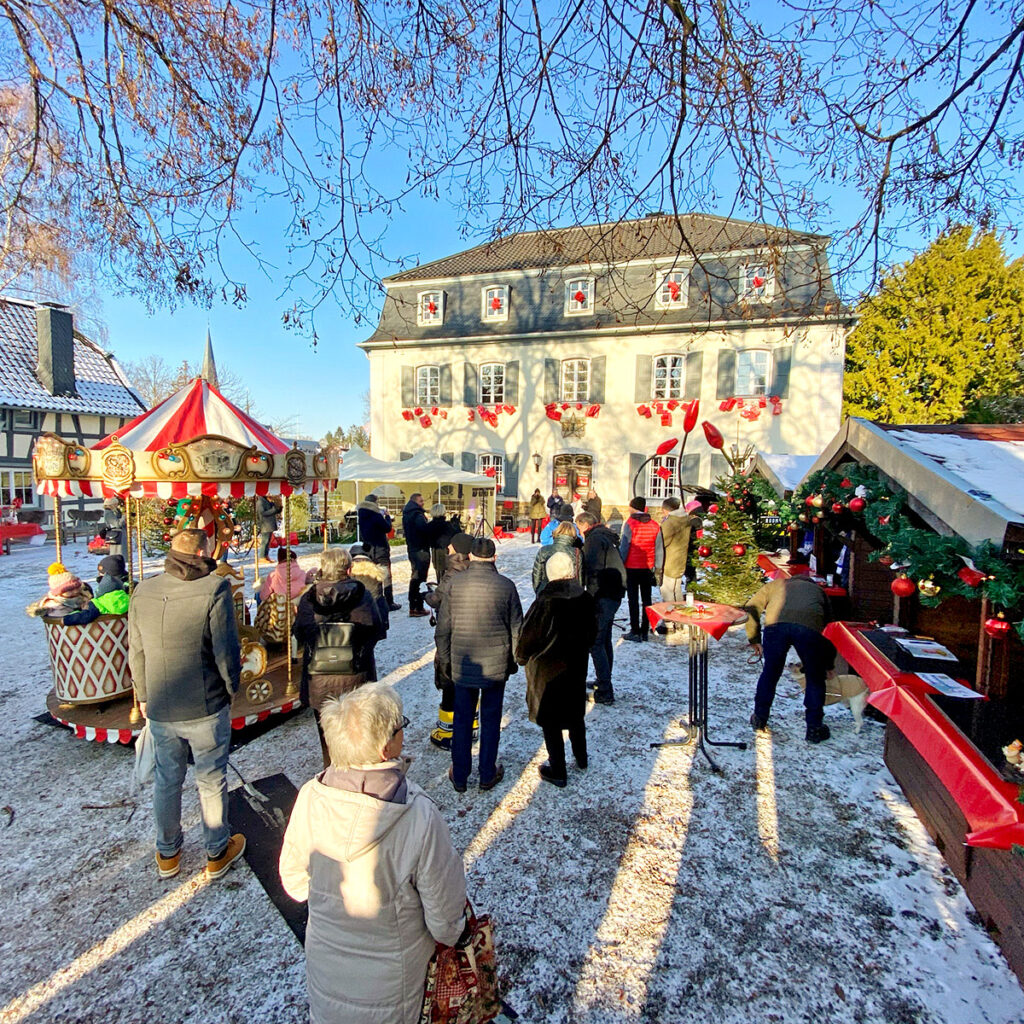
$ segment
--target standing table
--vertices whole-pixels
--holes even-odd
[[[693,607],[671,602],[659,602],[649,606],[645,611],[653,629],[662,621],[688,626],[689,656],[688,732],[686,740],[669,740],[651,743],[651,748],[669,745],[687,745],[695,740],[713,770],[720,773],[721,769],[712,757],[705,744],[746,749],[746,741],[716,741],[710,738],[708,727],[708,637],[721,638],[729,627],[745,621],[748,615],[734,606],[697,602]]]

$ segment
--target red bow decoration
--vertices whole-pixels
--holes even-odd
[[[550,403],[545,407],[545,411],[548,418],[558,422],[561,418],[561,412],[559,411],[554,403]]]
[[[667,283],[667,287],[671,298],[674,302],[677,299],[680,293],[680,284],[674,280],[669,280]]]
[[[671,452],[678,442],[677,438],[671,438],[661,443],[656,449],[656,456],[663,456]]]
[[[986,578],[985,574],[974,568],[971,568],[966,565],[957,571],[957,576],[967,585],[971,587],[976,587]]]
[[[414,418],[412,411],[407,409],[402,409],[402,415],[405,420],[410,421]]]
[[[577,290],[573,297],[574,301],[578,304],[585,304],[586,300],[586,294],[581,290]]]
[[[596,418],[599,414],[601,408],[599,404],[594,404],[589,406],[586,412],[586,416],[592,418]]]
[[[496,476],[496,468],[492,466],[487,468],[483,470],[483,475],[493,478]]]
[[[480,405],[477,408],[477,412],[481,419],[487,419],[487,411],[484,406]]]
[[[561,404],[561,409],[564,411],[569,409],[569,403],[565,402],[564,402],[562,403]]]
[[[693,430],[696,424],[699,413],[699,399],[694,399],[688,406],[684,419],[684,431],[687,435]]]
[[[424,415],[420,417],[420,423],[422,427],[426,428],[431,426],[432,421],[430,415]]]
[[[752,281],[754,288],[760,288],[764,286],[766,280],[764,276],[755,275]]]
[[[670,412],[661,413],[660,422],[662,426],[668,427],[672,426],[673,418]]]
[[[491,300],[491,309],[497,311],[501,309],[502,303],[501,298],[495,295]]]
[[[662,466],[656,470],[656,475],[663,480],[669,480],[672,474],[670,470],[666,467]]]
[[[432,314],[436,313],[437,309],[437,305],[432,301],[430,301],[427,306],[428,312]]]
[[[511,415],[515,413],[515,407],[509,404],[506,404],[501,407],[506,414]]]
[[[724,438],[718,429],[708,421],[703,421],[702,425],[708,445],[714,449],[721,450],[724,448]]]

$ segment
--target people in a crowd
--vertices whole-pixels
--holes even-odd
[[[303,570],[299,567],[295,550],[279,546],[277,553],[277,564],[272,572],[265,577],[258,595],[261,602],[266,600],[273,595],[279,594],[293,600],[297,599],[308,585],[312,583],[316,575],[316,570]]]
[[[380,508],[376,494],[370,494],[357,505],[357,520],[360,540],[369,559],[384,570],[386,578],[384,584],[385,594],[390,612],[400,610],[401,606],[394,601],[391,567],[391,559],[390,536],[393,532],[391,516]]]
[[[535,594],[539,594],[547,582],[546,564],[555,553],[562,552],[569,556],[573,565],[573,576],[579,583],[583,580],[582,553],[583,544],[578,535],[579,531],[574,523],[560,522],[554,531],[550,543],[540,548],[535,557],[532,573],[532,583]]]
[[[120,498],[113,496],[104,500],[103,505],[103,518],[105,530],[105,539],[108,546],[109,554],[114,555],[123,554],[125,519],[123,509],[123,504]]]
[[[320,712],[325,698],[342,695],[375,678],[374,646],[383,636],[383,626],[376,605],[362,582],[349,576],[352,560],[347,550],[334,547],[323,553],[316,582],[300,599],[291,631],[303,649],[301,700],[313,709],[325,765],[329,764],[328,752],[320,720]]]
[[[655,580],[664,601],[682,602],[685,598],[687,582],[694,570],[694,555],[696,547],[696,531],[693,525],[692,511],[700,506],[699,502],[692,501],[682,508],[679,497],[672,496],[663,500],[662,507],[666,513],[661,522],[656,541],[655,558]]]
[[[424,499],[421,493],[417,492],[412,494],[403,509],[402,517],[403,529],[410,567],[410,579],[408,593],[409,617],[424,617],[430,615],[423,605],[423,595],[420,588],[426,582],[430,565],[430,554],[432,543],[432,529],[424,508]]]
[[[263,495],[257,495],[255,499],[255,509],[259,532],[259,558],[268,562],[271,539],[278,528],[279,520],[279,508],[273,500]]]
[[[548,523],[541,532],[540,537],[540,543],[543,545],[549,545],[556,529],[563,523],[567,523],[574,524],[574,512],[571,504],[567,502],[563,502],[558,508]]]
[[[649,633],[649,624],[645,610],[652,602],[652,589],[655,583],[654,573],[656,544],[659,528],[646,510],[646,500],[641,497],[634,497],[630,502],[631,514],[623,526],[619,549],[627,573],[627,596],[630,620],[630,632],[623,638],[628,641],[647,641]]]
[[[97,570],[97,580],[95,590],[96,596],[101,596],[116,590],[126,590],[129,584],[127,568],[123,554],[110,554],[100,560]]]
[[[750,718],[750,725],[757,731],[766,729],[778,682],[784,669],[789,648],[794,648],[802,664],[806,680],[805,703],[806,741],[817,744],[830,738],[830,729],[823,723],[826,679],[834,667],[835,649],[822,634],[825,626],[833,618],[830,602],[824,590],[806,574],[779,576],[760,588],[745,606],[748,616],[746,626],[748,639],[758,655],[763,657],[763,667],[756,686],[753,712]],[[808,555],[798,552],[791,557],[790,564],[795,567],[808,565]],[[762,632],[761,615],[766,619]]]
[[[390,611],[385,592],[385,581],[388,577],[384,569],[372,561],[361,544],[352,544],[349,549],[352,564],[349,571],[351,578],[361,581],[376,604],[385,637],[390,628]]]
[[[455,697],[455,687],[446,666],[442,664],[440,655],[435,651],[434,668],[435,686],[441,693],[437,723],[430,736],[431,743],[441,749],[450,750],[453,732]],[[459,533],[452,537],[448,550],[445,573],[439,585],[425,597],[425,602],[436,612],[447,598],[453,576],[462,572],[469,566],[473,538],[465,533]],[[478,728],[478,723],[474,721],[474,729]]]
[[[246,841],[241,833],[231,834],[228,812],[227,766],[231,733],[230,704],[239,687],[241,667],[239,638],[230,582],[214,573],[217,564],[209,556],[209,539],[203,530],[184,529],[173,537],[162,573],[137,583],[128,612],[130,669],[141,713],[146,717],[155,756],[153,804],[156,827],[156,863],[160,877],[171,878],[179,873],[183,838],[180,819],[182,788],[191,751],[200,803],[208,877],[220,878],[244,852]]]
[[[320,716],[329,754],[329,766],[299,790],[284,838],[278,867],[283,887],[295,901],[308,901],[309,914],[305,945],[310,1024],[418,1024],[427,970],[436,943],[453,946],[464,933],[466,891],[462,857],[453,847],[445,821],[435,803],[407,775],[409,760],[402,757],[405,720],[399,694],[387,684],[369,684],[339,699],[326,700]]]
[[[81,611],[89,605],[93,593],[77,575],[71,572],[60,562],[54,562],[48,568],[48,589],[46,594],[26,607],[26,614],[30,616],[62,619],[70,614]]]
[[[592,515],[598,524],[603,521],[602,513],[603,505],[602,500],[594,489],[588,490],[582,511]]]
[[[104,615],[126,615],[130,604],[129,594],[123,586],[111,586],[107,584],[104,590],[105,582],[115,578],[104,575],[97,587],[97,593],[83,610],[72,612],[63,616],[63,625],[85,625]]]
[[[547,560],[548,581],[525,616],[516,650],[517,663],[525,666],[527,686],[526,700],[530,719],[542,728],[549,760],[538,768],[541,779],[561,788],[568,784],[563,732],[567,729],[577,768],[586,770],[588,763],[585,723],[587,665],[597,629],[595,600],[577,581],[572,556],[559,550]]]
[[[445,571],[447,556],[447,551],[451,538],[462,531],[462,524],[457,513],[448,518],[446,506],[440,502],[432,505],[430,526],[431,536],[431,560],[435,574],[435,582],[440,583]]]
[[[564,502],[562,497],[557,490],[553,490],[546,502],[549,517],[554,519],[558,510]]]
[[[529,500],[528,509],[528,515],[530,520],[531,536],[531,542],[537,542],[541,532],[543,521],[547,516],[547,512],[545,500],[539,488],[535,489]]]
[[[596,680],[594,703],[609,705],[614,704],[614,690],[612,680],[614,649],[612,638],[613,623],[626,590],[627,575],[619,550],[619,539],[613,531],[603,524],[595,522],[592,514],[584,513],[578,517],[577,524],[584,533],[584,585],[595,601],[596,632],[591,651]]]
[[[452,577],[450,590],[438,609],[436,635],[437,652],[444,670],[455,685],[454,728],[452,742],[452,765],[448,776],[456,792],[465,792],[472,765],[471,744],[474,718],[479,704],[480,745],[479,752],[479,785],[481,790],[490,790],[504,778],[504,768],[497,761],[504,690],[508,677],[517,671],[514,653],[522,622],[522,608],[514,582],[496,571],[494,542],[487,538],[476,538],[471,549],[469,567]]]

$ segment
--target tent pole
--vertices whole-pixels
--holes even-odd
[[[257,496],[255,491],[252,496],[251,508],[252,514],[252,530],[254,557],[254,590],[259,587],[260,581],[259,567],[260,541],[260,535],[258,531],[257,509],[256,500]]]
[[[354,481],[355,489],[355,501],[357,514],[356,521],[356,542],[362,544],[358,516],[359,494],[359,480]]]
[[[283,501],[285,544],[285,557],[287,588],[285,607],[285,618],[286,634],[285,643],[286,653],[287,679],[286,694],[290,695],[296,693],[292,673],[292,636],[291,632],[292,618],[292,601],[291,596],[293,573],[293,569],[290,559],[291,552],[290,543],[290,495],[285,495]]]

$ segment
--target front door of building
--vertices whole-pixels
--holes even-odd
[[[566,501],[571,502],[585,496],[587,491],[593,487],[593,457],[585,454],[566,454],[556,455],[553,461],[553,492],[558,494]]]

